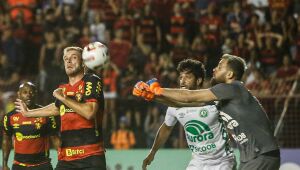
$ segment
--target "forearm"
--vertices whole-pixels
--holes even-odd
[[[3,158],[2,163],[3,167],[8,166],[7,164],[9,157],[12,145],[11,147],[11,140],[9,136],[5,135],[3,135],[2,148]]]
[[[167,98],[163,96],[156,96],[154,99],[154,101],[167,105],[171,107],[199,107],[205,105],[204,103],[194,102],[189,102],[187,103],[178,101],[170,100]]]
[[[172,131],[173,127],[169,127],[164,124],[166,123],[163,123],[159,129],[156,135],[156,137],[153,144],[151,149],[151,153],[155,154],[160,147],[164,144],[170,135]]]
[[[85,118],[89,120],[91,120],[95,116],[98,109],[98,105],[95,103],[90,102],[86,103],[80,103],[68,97],[66,97],[60,101],[62,102],[70,108],[75,112]]]
[[[43,117],[54,116],[59,115],[59,111],[56,107],[54,103],[52,103],[47,106],[40,108],[28,110],[29,111],[23,114],[27,117]]]
[[[174,100],[180,102],[186,103],[191,102],[206,102],[213,101],[217,99],[215,96],[209,89],[195,90],[177,89],[163,88],[162,91],[161,96],[163,96],[167,98],[169,100]]]

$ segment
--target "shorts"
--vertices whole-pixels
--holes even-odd
[[[280,166],[280,154],[279,150],[274,150],[276,151],[273,151],[260,155],[254,159],[247,162],[241,162],[239,168],[239,170],[278,170]],[[274,152],[279,152],[277,153],[274,156]],[[269,154],[270,153],[272,154]]]
[[[117,97],[117,93],[115,92],[104,92],[104,98],[107,99],[115,99]]]
[[[28,166],[30,167],[22,166],[17,164],[13,164],[12,166],[12,170],[53,170],[53,168],[50,162],[42,164],[35,166]]]
[[[55,169],[56,170],[106,170],[106,162],[105,155],[94,155],[96,156],[91,156],[81,159],[70,161],[58,161],[57,165]]]
[[[223,159],[216,163],[210,163],[209,164],[209,160],[203,161],[204,160],[194,159],[196,158],[192,159],[186,169],[187,170],[235,170],[236,168],[236,162],[234,158],[230,159]],[[216,160],[214,160],[214,162],[218,161]]]

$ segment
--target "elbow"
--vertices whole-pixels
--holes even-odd
[[[84,117],[88,120],[93,120],[94,119],[96,114],[92,113],[89,114]]]

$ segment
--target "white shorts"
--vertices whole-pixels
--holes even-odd
[[[200,160],[195,158],[193,158],[190,162],[186,169],[187,170],[233,170],[236,165],[235,159],[223,159],[218,162],[212,163],[207,160],[207,161]]]
[[[117,93],[115,92],[104,92],[104,98],[107,99],[115,99],[117,97]]]

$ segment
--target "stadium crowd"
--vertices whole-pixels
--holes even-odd
[[[117,149],[150,147],[157,131],[163,120],[166,106],[146,102],[131,96],[132,86],[138,81],[157,77],[164,87],[177,87],[177,73],[175,65],[184,58],[193,58],[201,61],[205,64],[207,72],[207,87],[213,70],[222,54],[229,53],[243,57],[247,62],[249,70],[244,77],[244,82],[253,93],[259,96],[286,95],[300,75],[300,2],[295,0],[158,0],[14,0],[5,0],[0,2],[0,37],[1,41],[0,50],[0,112],[2,116],[15,107],[13,103],[16,97],[16,92],[20,83],[29,80],[38,84],[40,95],[38,101],[42,105],[54,100],[52,92],[60,82],[66,82],[62,57],[63,48],[73,45],[83,47],[92,41],[101,41],[109,47],[110,62],[100,73],[103,78],[106,106],[105,105],[104,129],[106,145]],[[178,140],[181,133],[175,130],[166,147],[183,147],[182,142]]]

